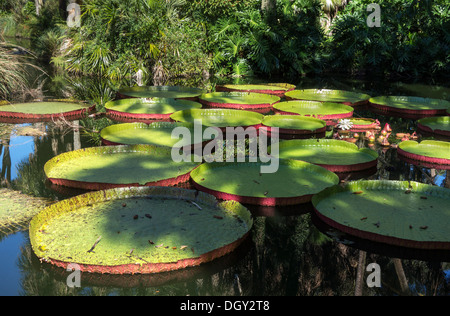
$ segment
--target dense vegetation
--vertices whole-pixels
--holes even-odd
[[[316,0],[214,0],[207,1],[167,0],[83,0],[82,7],[81,27],[67,27],[67,0],[4,0],[0,6],[0,33],[1,37],[16,36],[29,38],[37,56],[70,73],[104,77],[114,80],[139,78],[145,82],[162,83],[169,78],[197,75],[239,76],[252,75],[266,78],[272,76],[297,77],[302,75],[334,72],[375,74],[386,76],[421,77],[449,75],[450,53],[450,9],[445,0],[378,0],[381,10],[381,27],[367,26],[367,7],[373,0],[324,1]],[[36,8],[36,3],[44,3]]]

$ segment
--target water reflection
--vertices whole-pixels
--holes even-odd
[[[14,271],[15,280],[5,281],[2,288],[5,294],[20,295],[230,295],[276,296],[309,295],[450,295],[449,275],[450,267],[449,252],[423,251],[407,249],[369,242],[344,235],[325,226],[312,215],[311,204],[286,208],[250,208],[255,218],[254,227],[246,243],[235,253],[200,267],[165,275],[132,276],[82,275],[81,288],[70,288],[65,284],[69,272],[41,264],[32,251],[26,231],[0,240],[0,254],[11,256],[10,251],[20,246],[20,252],[16,267],[4,264],[4,260],[0,261],[0,280],[7,280],[6,276]],[[96,137],[94,119],[84,119],[71,125],[52,123],[34,123],[29,126],[46,134],[15,138],[11,136],[16,125],[2,124],[0,128],[2,169],[1,174],[2,186],[7,186],[34,196],[47,197],[56,201],[85,192],[81,191],[57,191],[46,182],[43,167],[48,160],[57,155],[71,150],[93,146],[91,142]],[[393,94],[404,94],[422,96],[438,96],[449,99],[448,87],[432,88],[422,85],[336,78],[301,79],[297,83],[299,88],[324,88],[366,92],[372,95]],[[400,160],[394,147],[374,146],[380,156],[376,171],[362,177],[368,179],[411,180],[450,188],[449,172],[415,166]],[[103,104],[114,97],[113,91],[121,84],[86,78],[69,78],[59,74],[46,82],[48,94],[54,97],[75,96],[80,99],[92,100],[100,110]],[[382,126],[388,122],[396,132],[412,132],[417,128],[414,120],[382,116],[360,107],[355,113],[357,117],[378,119]],[[380,264],[382,286],[370,288],[365,284],[368,274],[365,267],[370,263]],[[219,83],[228,83],[227,80],[214,79],[205,83],[199,80],[190,82],[171,81],[164,84],[173,85],[204,86],[210,88]],[[88,126],[91,133],[83,133],[82,127]],[[239,83],[248,83],[253,79],[243,78]],[[361,142],[357,146],[367,146]],[[342,177],[344,181],[352,180]]]

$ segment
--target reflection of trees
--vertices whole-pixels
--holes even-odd
[[[7,185],[8,187],[11,182],[11,166],[10,145],[10,139],[9,137],[6,139],[2,139],[0,147],[0,156],[2,152],[3,149],[2,165],[0,179],[2,185]]]
[[[56,193],[45,186],[45,177],[44,166],[46,162],[55,156],[61,153],[73,150],[75,146],[81,146],[79,134],[74,133],[72,129],[61,124],[47,123],[47,135],[42,137],[35,137],[34,141],[35,145],[35,152],[29,156],[29,159],[19,162],[17,166],[18,177],[14,182],[15,187],[25,193],[33,196],[44,197],[56,199],[57,197]]]

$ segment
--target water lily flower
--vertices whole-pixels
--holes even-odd
[[[347,119],[342,119],[338,121],[337,127],[343,130],[350,130],[353,126],[353,122],[351,120]]]

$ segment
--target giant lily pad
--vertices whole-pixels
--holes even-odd
[[[142,122],[163,121],[170,121],[170,115],[181,110],[197,108],[201,108],[201,104],[197,102],[188,100],[182,100],[159,98],[131,98],[127,99],[121,99],[114,101],[110,101],[105,104],[106,114],[109,118],[119,121],[125,122],[136,121]]]
[[[388,181],[376,181],[356,181],[347,183],[345,187],[337,186],[327,189],[314,196],[312,200],[315,210],[320,219],[329,225],[346,233],[365,239],[406,247],[428,249],[450,249],[450,237],[448,226],[450,219],[450,190],[442,187],[432,186],[416,182]]]
[[[259,93],[241,92],[214,92],[210,93],[204,94],[199,97],[199,102],[208,107],[219,108],[224,108],[246,110],[253,111],[261,113],[266,113],[271,111],[274,104],[279,102],[280,98],[277,96]]]
[[[119,274],[152,273],[176,270],[201,264],[222,256],[234,250],[244,240],[252,226],[252,219],[249,211],[239,203],[232,201],[218,203],[213,196],[196,191],[177,188],[153,187],[151,188],[124,188],[93,192],[71,198],[57,203],[41,211],[30,223],[30,241],[35,254],[43,261],[65,268],[71,263],[77,263],[83,272],[89,272]]]
[[[296,86],[291,84],[283,83],[268,83],[264,84],[230,84],[220,85],[216,86],[216,92],[227,92],[236,91],[243,92],[262,93],[266,94],[275,95],[279,97],[284,97],[285,93],[289,91],[294,90]]]
[[[192,87],[174,86],[137,86],[135,87],[131,87],[120,89],[117,94],[121,98],[163,98],[186,99],[196,101],[201,94],[205,93],[204,89]]]
[[[325,102],[338,103],[342,103],[346,105],[353,106],[362,105],[367,104],[370,97],[369,95],[362,93],[348,91],[342,90],[320,89],[304,89],[302,90],[293,90],[286,93],[285,96],[287,100],[304,100]]]
[[[324,168],[303,161],[287,160],[276,160],[279,165],[276,172],[268,173],[263,173],[261,167],[270,165],[268,163],[254,162],[241,162],[225,163],[215,162],[202,164],[191,173],[191,177],[194,182],[194,186],[200,190],[214,195],[220,199],[229,200],[235,200],[244,203],[269,206],[278,205],[291,205],[309,202],[312,195],[322,190],[339,182],[338,176]]]
[[[231,109],[192,109],[190,110],[178,111],[170,116],[172,120],[180,122],[186,122],[195,123],[196,120],[201,122],[202,125],[212,127],[217,127],[223,129],[227,127],[248,127],[250,126],[259,127],[264,117],[262,114],[250,111]]]
[[[323,120],[310,117],[305,117],[297,115],[270,115],[264,117],[260,131],[266,133],[270,136],[275,132],[278,137],[282,139],[307,138],[316,137],[318,138],[325,137],[327,123]],[[276,133],[274,128],[279,128]]]
[[[13,103],[0,106],[0,121],[7,123],[16,123],[37,122],[41,122],[55,120],[62,118],[69,120],[82,118],[85,114],[94,110],[95,106],[90,106],[84,103],[78,102],[48,101],[43,101],[41,102]]]
[[[343,104],[337,103],[322,102],[314,101],[309,101],[293,100],[291,101],[286,101],[277,103],[273,107],[275,111],[280,114],[294,114],[298,115],[311,116],[319,119],[326,120],[329,125],[333,125],[332,120],[334,120],[352,117],[354,110],[352,107]]]
[[[447,139],[450,139],[450,116],[440,116],[436,117],[430,117],[419,119],[417,123],[418,130],[423,133],[428,134]]]
[[[430,140],[425,140],[419,143],[417,141],[407,140],[409,141],[404,141],[399,144],[397,151],[400,158],[412,164],[418,165],[422,165],[426,167],[440,169],[450,169],[450,142]]]
[[[194,124],[189,123],[169,122],[155,122],[148,125],[141,123],[127,123],[112,125],[101,130],[100,134],[102,138],[102,142],[106,145],[134,145],[145,144],[157,146],[162,146],[174,148],[184,148],[200,146],[212,140],[210,139],[204,138],[203,128],[199,126],[199,130],[196,130]],[[178,138],[179,134],[172,135],[175,128],[183,128],[189,130],[189,138],[182,137]]]
[[[273,153],[271,154],[283,159],[290,159],[301,160],[321,166],[333,172],[344,172],[359,171],[371,168],[377,166],[378,155],[376,151],[366,148],[359,148],[354,144],[342,140],[328,139],[305,139],[303,140],[292,140],[284,141],[279,144],[279,154]]]
[[[146,145],[135,145],[133,146],[113,146],[95,147],[78,150],[61,154],[48,161],[44,166],[45,174],[51,183],[79,189],[98,190],[116,187],[137,186],[150,186],[161,185],[165,186],[176,185],[188,181],[190,171],[199,165],[199,162],[175,162],[172,156],[171,148]]]
[[[446,111],[450,106],[450,102],[445,100],[418,97],[408,96],[380,96],[369,99],[372,109],[383,114],[387,114],[395,116],[400,116],[413,119],[417,119],[425,117],[434,116],[446,115]]]

